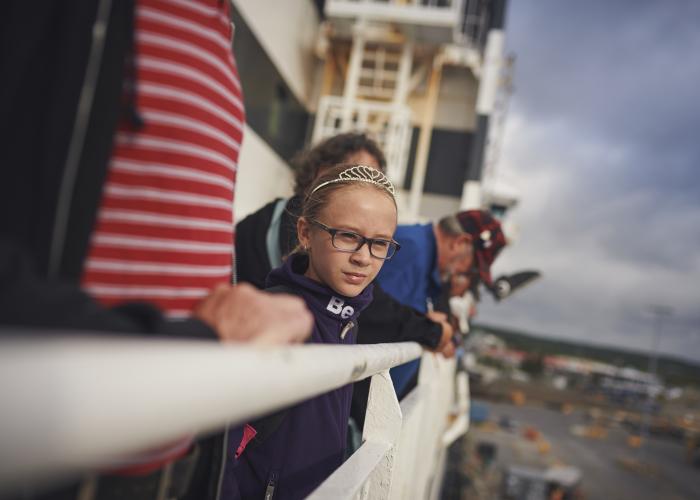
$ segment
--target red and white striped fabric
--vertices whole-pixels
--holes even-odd
[[[228,1],[207,0],[138,0],[135,16],[136,105],[146,125],[136,132],[123,123],[118,131],[82,281],[85,290],[108,307],[128,300],[153,303],[171,317],[188,317],[196,303],[204,297],[215,284],[231,281],[234,230],[233,221],[233,199],[238,156],[242,137],[244,114],[240,84],[231,48],[232,28],[229,20]]]

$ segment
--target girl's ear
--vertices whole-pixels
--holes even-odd
[[[303,217],[299,217],[297,220],[297,235],[299,244],[302,248],[307,249],[310,247],[311,234],[311,226],[307,220]]]

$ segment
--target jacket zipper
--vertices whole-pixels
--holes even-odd
[[[59,272],[64,250],[69,214],[79,165],[85,140],[89,118],[91,114],[99,71],[104,50],[107,28],[111,13],[112,0],[99,0],[96,18],[92,30],[92,44],[78,103],[78,107],[70,142],[63,177],[61,181],[54,222],[49,254],[48,273],[49,278],[56,278]]]
[[[352,321],[348,321],[342,329],[340,335],[340,340],[344,340],[348,332],[354,327],[354,322]]]
[[[276,472],[272,472],[269,479],[265,493],[264,500],[272,500],[274,493],[278,476]]]

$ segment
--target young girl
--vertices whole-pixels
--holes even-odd
[[[283,264],[268,275],[267,287],[273,291],[292,292],[302,297],[316,318],[310,342],[332,344],[354,344],[358,314],[372,301],[372,282],[386,260],[398,250],[399,246],[392,238],[397,222],[397,211],[392,184],[379,170],[364,165],[344,166],[330,168],[313,183],[304,201],[297,225],[299,247]],[[262,499],[294,499],[306,497],[343,462],[352,390],[352,385],[347,385],[250,424],[257,434],[242,452],[233,471],[241,498]]]

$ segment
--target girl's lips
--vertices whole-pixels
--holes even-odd
[[[358,284],[362,284],[366,278],[368,276],[360,273],[344,272],[343,273],[346,282],[357,285]]]

